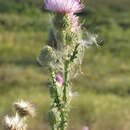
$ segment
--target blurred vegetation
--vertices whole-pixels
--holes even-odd
[[[73,91],[77,91],[80,93],[73,100],[70,115],[69,129],[74,130],[81,130],[83,125],[88,125],[91,129],[89,130],[130,130],[130,59],[129,61],[130,53],[130,7],[129,9],[130,1],[128,0],[108,0],[110,1],[102,0],[89,0],[86,5],[86,8],[84,12],[80,14],[81,19],[85,19],[83,26],[90,32],[97,33],[104,44],[101,48],[92,47],[87,50],[83,66],[83,75],[80,75],[73,83]],[[48,35],[48,23],[49,17],[48,12],[43,9],[44,5],[42,0],[0,0],[0,107],[0,120],[1,122],[4,115],[10,112],[12,103],[18,99],[26,99],[34,102],[37,106],[37,117],[30,122],[32,122],[29,129],[33,130],[37,129],[40,130],[49,129],[47,115],[49,108],[50,101],[47,84],[48,84],[48,79],[47,72],[45,72],[36,64],[36,58],[39,54],[40,50],[46,42]],[[1,125],[0,129],[2,129]]]

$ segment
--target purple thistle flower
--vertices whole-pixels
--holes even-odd
[[[61,75],[59,74],[56,75],[56,80],[59,85],[62,86],[64,82],[64,81]]]
[[[89,129],[86,125],[85,128],[84,126],[82,130],[89,130]]]
[[[45,4],[46,8],[47,9],[54,12],[61,13],[76,13],[81,12],[84,7],[83,4],[80,3],[80,0],[45,0]]]

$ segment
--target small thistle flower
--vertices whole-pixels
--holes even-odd
[[[25,122],[22,121],[24,120],[21,120],[20,116],[16,113],[15,117],[13,117],[5,116],[4,120],[4,124],[5,130],[26,130],[27,124],[26,126]]]
[[[34,105],[28,102],[26,102],[22,100],[19,102],[14,103],[14,105],[16,109],[16,110],[19,114],[19,115],[23,117],[24,116],[25,116],[29,115],[33,117],[34,115],[35,117],[35,110]]]
[[[61,86],[63,85],[64,81],[61,75],[59,74],[56,75],[56,80],[58,85]]]
[[[59,13],[76,13],[81,12],[81,11],[84,7],[81,3],[80,5],[80,0],[45,0],[45,4],[46,8],[47,9],[54,12]]]
[[[89,129],[86,125],[85,128],[84,126],[82,130],[89,130]]]

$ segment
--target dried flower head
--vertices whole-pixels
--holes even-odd
[[[83,4],[80,4],[80,0],[45,0],[45,4],[46,8],[47,9],[54,12],[61,13],[76,13],[81,12],[81,11],[83,8],[84,7]]]
[[[19,114],[21,116],[25,116],[29,115],[33,117],[34,115],[35,117],[35,109],[34,105],[28,102],[26,102],[22,100],[19,102],[14,103],[14,105],[16,109],[16,110]]]
[[[22,120],[21,119],[17,113],[16,113],[15,117],[13,117],[5,116],[4,120],[4,124],[5,130],[26,130],[27,125],[26,125],[24,121]]]

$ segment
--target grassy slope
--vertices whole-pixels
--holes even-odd
[[[129,37],[130,33],[130,11],[128,6],[129,0],[120,0],[113,2],[112,1],[104,2],[106,0],[95,0],[98,2],[93,1],[88,1],[88,7],[85,13],[80,15],[86,18],[85,25],[86,28],[93,32],[97,32],[104,41],[104,47],[98,49],[94,47],[87,50],[83,66],[84,75],[80,75],[80,80],[76,79],[73,85],[73,90],[79,91],[79,95],[73,100],[72,105],[71,118],[69,128],[72,130],[77,130],[81,129],[82,125],[89,125],[92,130],[130,130],[130,104],[129,102],[130,98],[129,94],[130,90],[130,63],[129,59],[130,55],[130,44],[129,46],[130,39]],[[43,13],[37,8],[34,6],[41,7],[40,0],[34,4],[26,3],[19,4],[14,0],[9,5],[7,0],[4,1],[0,0],[1,5],[0,8],[1,13],[0,14],[0,107],[0,121],[5,114],[10,112],[12,102],[22,98],[33,101],[38,105],[37,116],[33,121],[32,125],[30,126],[32,130],[37,129],[41,130],[44,129],[48,129],[47,113],[49,109],[50,97],[49,99],[47,84],[48,82],[46,74],[36,63],[35,59],[47,38],[48,17],[48,13]]]

